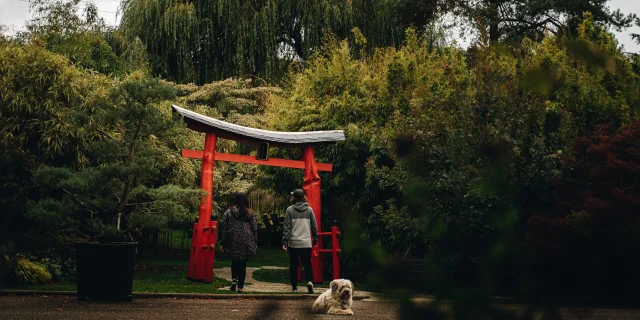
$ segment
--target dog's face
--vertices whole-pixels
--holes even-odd
[[[353,283],[349,280],[343,279],[336,279],[338,280],[333,280],[330,284],[333,295],[339,299],[343,301],[347,301],[347,300],[351,299],[354,293],[354,287]]]

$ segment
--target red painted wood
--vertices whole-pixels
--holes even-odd
[[[258,160],[253,156],[242,155],[221,153],[216,153],[216,160],[222,161],[253,164],[271,166],[284,167],[298,169],[304,169],[305,165],[303,161],[274,158],[270,158],[267,160]],[[322,171],[326,171],[331,172],[333,168],[333,164],[321,163],[317,163],[317,170]]]
[[[190,253],[190,258],[188,268],[188,274],[187,279],[192,280],[196,280],[195,276],[196,274],[195,269],[196,271],[196,262],[195,264],[196,253],[195,253],[197,245],[198,237],[198,224],[194,223],[192,234],[192,242]]]
[[[215,151],[217,138],[215,133],[207,133],[205,137],[205,143],[204,150],[201,157],[202,161],[201,178],[201,189],[207,193],[201,200],[201,204],[199,210],[198,229],[197,236],[198,238],[196,243],[191,245],[196,245],[196,250],[192,250],[191,254],[195,255],[194,261],[195,267],[194,275],[193,279],[198,280],[205,280],[205,271],[208,258],[208,252],[202,250],[199,246],[205,245],[209,242],[207,238],[208,233],[203,230],[205,227],[209,227],[210,218],[212,211],[213,177],[213,168],[215,160]]]
[[[191,254],[193,258],[190,257],[190,261],[193,260],[193,267],[189,265],[189,268],[193,268],[193,276],[189,278],[192,280],[202,281],[204,277],[203,272],[203,267],[204,257],[201,253],[200,247],[203,240],[203,231],[200,224],[196,222],[194,229],[195,238],[195,242],[192,242],[192,249]]]
[[[205,283],[212,283],[214,265],[215,257],[215,250],[217,235],[217,221],[209,221],[209,227],[205,228],[205,237],[207,240],[202,246],[202,252],[205,256],[204,261],[204,277],[203,279]]]
[[[340,259],[338,254],[341,250],[339,248],[339,243],[338,238],[339,230],[337,226],[333,226],[332,229],[332,251],[333,279],[340,279]]]
[[[305,167],[304,161],[274,158],[270,158],[267,160],[258,160],[253,156],[223,153],[215,152],[215,161],[221,161],[252,164],[271,166],[284,167],[298,169],[304,169]],[[190,150],[182,149],[182,157],[201,159],[203,156],[203,151]],[[333,164],[323,163],[316,163],[317,169],[319,171],[331,172],[333,168]]]
[[[314,151],[312,146],[305,146],[303,150],[304,174],[304,178],[302,186],[306,196],[308,205],[312,208],[315,216],[318,228],[317,232],[321,232],[321,180],[319,176],[317,163],[315,161]],[[323,256],[320,255],[316,257],[312,257],[313,278],[313,282],[318,283],[323,283],[323,268],[324,270]],[[317,248],[322,250],[322,242],[318,240]]]

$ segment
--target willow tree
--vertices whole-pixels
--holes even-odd
[[[403,27],[397,14],[400,8],[398,0],[359,0],[345,1],[323,0],[125,0],[122,5],[122,17],[121,28],[129,37],[141,39],[146,45],[154,73],[177,82],[195,82],[200,84],[229,77],[249,74],[272,79],[281,74],[285,64],[292,61],[305,61],[321,44],[325,35],[331,33],[341,38],[348,37],[353,27],[360,27],[372,47],[376,46],[398,44],[401,40]]]

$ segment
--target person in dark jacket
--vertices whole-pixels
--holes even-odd
[[[248,200],[245,194],[241,193],[237,193],[234,198],[233,205],[224,213],[223,218],[219,226],[218,231],[220,246],[220,250],[228,255],[232,261],[232,283],[230,288],[231,292],[236,290],[236,286],[239,293],[243,292],[243,288],[246,275],[246,269],[248,258],[256,254],[257,246],[257,223],[255,214],[248,208]]]
[[[285,215],[283,230],[283,250],[288,251],[290,263],[290,281],[293,291],[297,293],[297,272],[300,260],[303,267],[307,284],[308,293],[313,293],[313,274],[311,262],[311,257],[312,247],[316,246],[318,238],[318,233],[317,222],[313,210],[306,201],[303,189],[295,189],[291,194],[290,201],[294,204],[287,208]]]

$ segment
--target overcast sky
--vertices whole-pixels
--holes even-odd
[[[29,4],[28,0],[0,0],[0,24],[8,25],[16,30],[22,30],[24,26],[25,21],[32,17],[29,8]],[[106,22],[112,25],[116,25],[119,20],[116,13],[121,0],[82,0],[81,7],[84,7],[88,2],[92,2],[96,4],[99,11],[99,15],[104,18]],[[640,27],[634,27],[619,33],[615,33],[620,43],[625,46],[625,51],[632,52],[640,52],[640,46],[632,41],[630,33],[640,33]],[[636,13],[640,15],[640,1],[636,0],[610,0],[609,4],[612,9],[619,9],[624,13]]]

